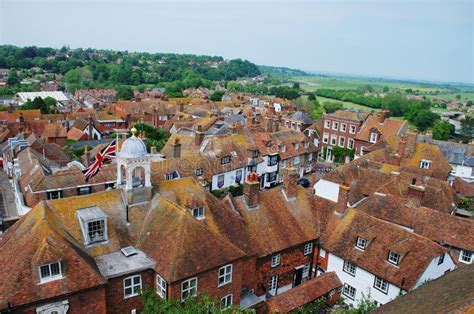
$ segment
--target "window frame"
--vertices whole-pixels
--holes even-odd
[[[356,129],[357,129],[356,125],[351,125],[353,124],[349,125],[349,133],[354,134],[356,134]]]
[[[444,263],[445,255],[447,254],[443,253],[442,256],[441,254],[438,260],[438,265],[440,265]]]
[[[372,143],[376,143],[378,139],[378,134],[375,132],[371,132],[370,135],[369,142]]]
[[[221,159],[221,165],[229,164],[231,161],[231,156],[223,156]]]
[[[205,208],[203,206],[199,206],[192,209],[192,213],[193,217],[199,220],[204,219],[205,219]],[[197,215],[195,215],[195,211],[197,210]],[[202,213],[199,212],[202,211]]]
[[[232,283],[233,265],[234,264],[229,264],[220,268],[218,272],[218,287],[221,287],[228,284]],[[222,270],[222,274],[221,272]],[[222,282],[221,280],[222,278]]]
[[[158,295],[159,296],[164,300],[168,299],[167,298],[167,287],[168,285],[166,281],[161,275],[157,274],[156,279],[156,291]]]
[[[422,159],[420,162],[420,169],[426,169],[426,170],[430,169],[432,162],[431,160]]]
[[[342,291],[342,294],[352,300],[355,300],[356,292],[356,288],[353,287],[346,283],[344,283]],[[349,293],[346,293],[346,289],[347,289]]]
[[[324,128],[329,129],[331,129],[331,120],[325,120],[324,123]]]
[[[86,227],[87,243],[90,244],[100,243],[108,240],[107,231],[107,222],[106,218],[100,218],[96,219],[92,219],[87,221],[85,221]],[[103,226],[103,232],[102,239],[100,240],[92,240],[91,236],[90,225],[91,224],[96,222],[101,222],[103,223],[102,228]]]
[[[226,309],[232,306],[233,304],[233,294],[228,294],[221,298],[220,304],[220,308],[222,309]],[[230,304],[228,303],[230,302]],[[229,300],[230,298],[230,301]]]
[[[313,251],[313,244],[312,242],[310,243],[306,243],[304,247],[304,254],[305,256],[310,255]]]
[[[281,254],[279,253],[275,254],[273,254],[271,258],[271,267],[273,268],[279,266],[281,263]]]
[[[330,141],[330,145],[337,145],[337,135],[331,135]]]
[[[340,130],[342,132],[346,132],[347,130],[347,124],[345,123],[341,123]]]
[[[383,278],[375,275],[373,287],[377,290],[385,294],[388,294],[389,288],[389,282]],[[384,291],[383,286],[386,285],[386,289]]]
[[[142,280],[141,275],[133,275],[127,277],[123,279],[123,293],[124,299],[126,299],[134,297],[140,295],[141,292],[143,287],[142,284]],[[131,280],[131,285],[127,287],[126,282],[127,280]],[[139,278],[139,282],[138,284],[134,283],[134,278]],[[127,294],[126,290],[131,288],[132,290],[131,294]],[[139,285],[139,292],[136,291],[136,289]]]
[[[339,122],[337,121],[333,121],[332,125],[332,129],[336,131],[339,129]]]
[[[391,264],[395,266],[398,266],[400,264],[401,256],[400,254],[392,251],[389,251],[387,259],[387,261]],[[392,254],[396,256],[397,256],[397,258],[396,262],[392,260]]]
[[[472,251],[466,250],[461,250],[459,256],[459,262],[461,262],[465,264],[472,264],[473,260],[473,257],[474,253]],[[463,258],[469,255],[469,261],[467,261]]]
[[[273,291],[277,289],[278,287],[278,275],[274,275],[270,277],[269,285],[269,289],[267,290],[272,291]]]
[[[61,262],[52,262],[38,266],[38,271],[40,282],[40,283],[44,283],[49,282],[63,278],[62,271]],[[43,277],[42,272],[43,267],[47,267],[49,274],[48,276]],[[52,273],[52,265],[56,265],[57,264],[58,269],[58,273],[54,275]]]
[[[78,187],[77,190],[78,195],[86,195],[91,194],[92,190],[92,187],[90,186],[81,186],[83,187]],[[87,192],[85,193],[83,192],[85,188],[86,190],[87,188]]]
[[[198,279],[197,277],[193,277],[183,281],[181,284],[181,300],[183,301],[189,296],[193,297],[197,296],[198,283]],[[192,287],[190,283],[194,281],[196,283]],[[188,284],[188,286],[185,290],[184,285],[187,284]],[[189,293],[192,292],[192,294],[187,294],[185,297],[184,295],[185,293]]]
[[[369,242],[365,239],[359,236],[358,238],[357,236],[356,244],[356,248],[360,249],[361,250],[365,250],[366,246],[367,248],[367,242]],[[361,247],[360,242],[363,242],[363,244]]]
[[[345,147],[345,137],[341,136],[339,136],[338,146],[343,147]]]
[[[56,191],[51,191],[47,192],[47,200],[51,200],[64,198],[63,197],[62,192],[62,190],[54,190]],[[57,193],[57,196],[56,194],[53,198],[53,193]]]
[[[195,175],[198,176],[198,177],[203,175],[204,171],[204,169],[202,168],[196,168],[195,171]]]
[[[323,133],[323,135],[322,142],[326,144],[330,143],[329,142],[329,137],[330,139],[329,133]]]
[[[348,138],[348,143],[347,147],[350,149],[354,149],[355,145],[355,143],[354,139],[350,138]]]
[[[353,263],[347,260],[344,260],[343,269],[344,272],[354,277],[355,277],[356,273],[357,266]]]

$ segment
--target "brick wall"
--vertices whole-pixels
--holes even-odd
[[[312,262],[312,254],[304,256],[304,244],[284,250],[280,252],[281,256],[281,261],[279,266],[271,267],[271,263],[272,255],[266,256],[257,260],[257,269],[256,274],[258,282],[257,287],[255,291],[258,296],[263,295],[268,290],[270,278],[275,275],[278,275],[278,288],[285,286],[289,284],[293,284],[293,281],[296,267]]]
[[[220,267],[200,274],[196,276],[198,279],[198,293],[206,292],[211,298],[215,298],[220,303],[221,298],[229,294],[233,294],[233,305],[240,305],[240,296],[242,284],[242,278],[247,276],[246,269],[245,267],[249,261],[245,259],[241,259],[232,263],[233,267],[232,276],[232,282],[218,288],[218,274]],[[181,300],[181,282],[194,277],[190,277],[183,280],[169,284],[168,289],[168,299]]]
[[[116,314],[123,313],[130,313],[132,309],[136,309],[138,313],[143,307],[140,296],[131,297],[124,300],[124,295],[123,280],[127,277],[135,275],[141,275],[142,285],[143,290],[151,289],[153,290],[155,289],[154,278],[154,273],[151,269],[146,271],[140,272],[133,275],[129,274],[125,276],[109,279],[108,284],[106,288],[106,297],[107,313],[112,313]]]
[[[66,297],[60,297],[52,299],[47,302],[30,305],[26,307],[20,309],[16,309],[12,312],[21,314],[25,313],[32,314],[36,314],[36,310],[38,307],[53,303],[62,301],[67,300],[69,304],[68,314],[81,314],[85,313],[104,314],[106,313],[105,288],[101,286],[100,288],[91,290],[85,292],[79,293]]]
[[[322,133],[320,136],[321,142],[323,146],[339,146],[339,137],[342,136],[345,138],[344,143],[344,147],[348,147],[349,138],[354,139],[361,127],[360,123],[357,121],[342,119],[332,117],[328,117],[324,116],[323,118],[323,124]],[[329,134],[328,143],[323,143],[323,136],[324,132]],[[331,144],[331,135],[336,135],[337,137],[335,145]],[[350,125],[356,125],[356,130],[354,134],[350,133]],[[343,123],[347,124],[345,133],[341,131],[341,126],[342,122]],[[333,130],[333,122],[339,122],[338,130]],[[325,120],[331,121],[330,128],[325,128]],[[354,150],[356,147],[356,141],[354,140]]]
[[[27,191],[23,191],[25,200],[25,204],[30,207],[33,207],[42,200],[47,200],[47,194],[46,192],[42,193],[31,193],[31,189]],[[73,196],[77,196],[78,194],[78,189],[76,188],[70,188],[72,189],[68,189],[62,190],[62,198],[72,197]],[[91,186],[91,193],[93,193],[100,192],[105,190],[105,183],[101,184],[97,185]]]

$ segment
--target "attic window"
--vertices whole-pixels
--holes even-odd
[[[237,157],[237,153],[235,151],[231,151],[231,156],[233,157]]]
[[[171,180],[180,178],[180,176],[178,172],[177,171],[173,171],[173,172],[166,174],[166,180]]]
[[[107,241],[107,217],[100,208],[94,206],[94,207],[79,209],[76,214],[79,220],[86,246],[87,245],[105,241]]]
[[[285,152],[286,150],[286,146],[282,145],[284,146],[281,146],[281,152]]]
[[[122,248],[121,251],[124,255],[124,256],[128,257],[139,253],[138,252],[133,246],[127,246],[129,247]]]
[[[356,247],[362,250],[365,250],[367,244],[367,240],[361,237],[359,237],[357,238]]]
[[[294,146],[297,151],[299,148],[299,143],[294,143]]]
[[[253,153],[253,157],[255,158],[259,156],[259,150],[254,150]]]
[[[423,160],[425,159],[421,160],[420,164],[420,168],[423,169],[429,169],[431,164],[431,161],[429,160]]]
[[[374,143],[376,143],[377,142],[378,134],[374,132],[373,131],[370,135],[370,137],[369,142]]]
[[[309,144],[311,144],[309,142],[305,142],[304,145],[305,148],[309,148]]]
[[[221,158],[221,164],[226,164],[230,163],[231,157],[232,156],[225,156]]]
[[[388,258],[387,257],[388,262],[394,265],[399,265],[400,259],[400,254],[396,253],[392,251],[389,251]]]
[[[203,207],[195,207],[197,208],[193,208],[192,211],[193,217],[200,220],[205,218],[204,212],[205,212]]]
[[[203,168],[197,168],[195,171],[196,176],[202,176],[203,174]]]
[[[54,280],[63,278],[62,277],[61,268],[59,262],[54,262],[48,264],[42,265],[39,267],[40,281],[41,283],[48,282]]]

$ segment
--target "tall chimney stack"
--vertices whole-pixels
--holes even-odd
[[[198,125],[198,128],[196,132],[195,133],[195,145],[197,146],[201,145],[202,142],[204,138],[204,134],[202,130],[202,125]]]
[[[179,101],[178,106],[178,108],[180,112],[184,112],[184,103],[181,101]]]
[[[343,216],[345,213],[348,206],[349,208],[348,201],[350,187],[347,183],[343,183],[339,185],[339,190],[338,201],[336,205],[335,213],[338,215]]]
[[[176,138],[173,144],[173,158],[180,158],[181,156],[181,148],[182,144],[180,142],[179,138]]]
[[[265,117],[264,119],[264,123],[265,131],[269,133],[273,133],[274,132],[273,127],[273,119],[270,117]]]
[[[405,138],[403,137],[401,137],[398,144],[397,154],[398,154],[401,159],[404,156],[407,142]]]
[[[288,201],[296,199],[297,193],[297,186],[298,174],[296,169],[292,167],[289,167],[284,169],[283,186],[283,191],[285,196]]]
[[[249,208],[253,208],[258,206],[259,200],[259,194],[260,184],[259,179],[257,173],[253,172],[249,173],[244,183],[243,191],[244,197],[245,200],[248,207]]]

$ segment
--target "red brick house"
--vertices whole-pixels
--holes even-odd
[[[323,122],[321,138],[321,144],[329,150],[326,156],[326,160],[331,161],[333,160],[332,152],[332,148],[336,146],[352,149],[356,149],[356,135],[360,130],[368,117],[369,113],[353,110],[339,110],[331,114],[324,114],[322,118]]]

